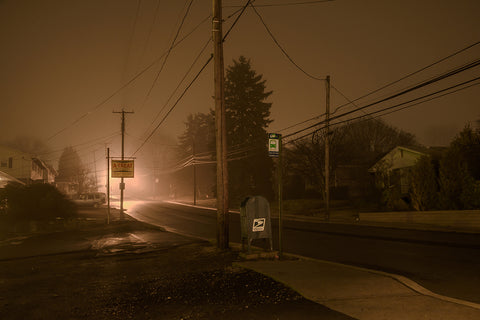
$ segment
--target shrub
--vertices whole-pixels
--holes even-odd
[[[52,185],[44,184],[33,184],[28,186],[24,186],[17,183],[7,185],[3,193],[3,197],[7,200],[7,214],[14,219],[41,220],[46,220],[55,219],[56,217],[69,218],[76,214],[76,210],[74,204],[70,201]]]

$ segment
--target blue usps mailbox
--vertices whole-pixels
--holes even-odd
[[[242,250],[245,250],[245,241],[248,247],[248,251],[249,253],[252,240],[257,239],[264,239],[269,242],[269,248],[271,252],[273,250],[271,232],[270,206],[268,200],[261,196],[253,196],[245,198],[241,205],[241,228]]]

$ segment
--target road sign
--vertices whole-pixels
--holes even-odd
[[[112,178],[134,178],[134,160],[112,160],[111,163],[111,174]]]
[[[271,133],[269,133],[268,146],[269,156],[272,157],[277,157],[279,156],[280,148],[280,144],[281,134]]]

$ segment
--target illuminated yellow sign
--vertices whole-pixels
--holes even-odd
[[[134,160],[111,160],[111,177],[114,178],[134,178]]]

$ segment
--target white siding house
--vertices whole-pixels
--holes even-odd
[[[30,154],[6,146],[0,145],[0,171],[1,171],[28,184],[34,182],[49,183],[53,183],[56,172],[53,168],[40,159],[34,157]]]
[[[394,187],[398,188],[401,194],[406,194],[408,191],[408,177],[407,172],[409,168],[413,167],[418,159],[426,154],[422,152],[405,147],[397,146],[385,155],[369,169],[369,172],[375,174],[377,181],[381,183],[381,187]]]

